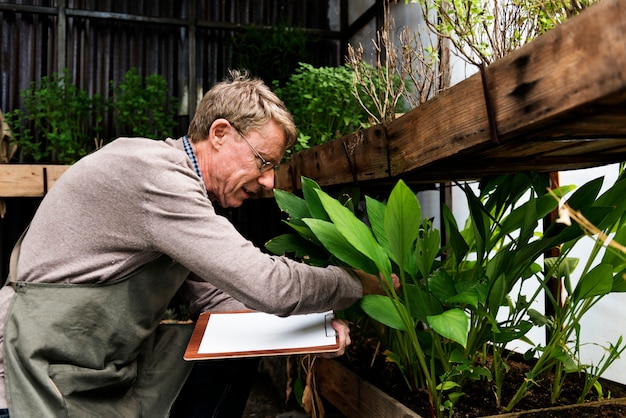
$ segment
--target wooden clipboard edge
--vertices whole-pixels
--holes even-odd
[[[206,312],[201,313],[196,323],[191,337],[184,354],[183,359],[187,361],[252,357],[304,354],[317,354],[335,352],[340,349],[339,337],[336,335],[334,345],[314,346],[298,348],[284,349],[261,350],[237,352],[215,353],[199,353],[200,345],[211,314],[229,314],[248,313],[257,312],[252,310],[242,310],[240,311],[228,311]]]

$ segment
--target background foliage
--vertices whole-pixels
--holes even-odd
[[[19,162],[44,162],[70,164],[113,138],[102,138],[102,120],[107,112],[112,114],[117,127],[116,131],[118,135],[135,136],[143,136],[156,139],[162,139],[168,136],[176,124],[175,117],[177,106],[177,98],[168,96],[166,81],[156,73],[144,78],[139,76],[136,69],[130,69],[119,84],[115,86],[111,81],[112,96],[107,99],[97,94],[90,97],[86,91],[77,87],[72,81],[68,69],[61,74],[55,73],[36,82],[31,83],[30,87],[21,91],[25,109],[16,109],[5,115],[13,134],[13,140],[18,146]]]

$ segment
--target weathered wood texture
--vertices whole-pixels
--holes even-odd
[[[493,64],[390,123],[374,127],[301,152],[276,172],[276,187],[292,191],[300,187],[299,178],[303,175],[314,179],[322,185],[335,185],[373,181],[382,183],[400,178],[413,182],[433,182],[481,178],[486,175],[526,171],[556,171],[597,166],[626,160],[626,3],[622,0],[604,0]]]
[[[42,197],[50,188],[69,166],[67,165],[39,165],[5,164],[0,164],[0,197]]]
[[[318,358],[315,364],[315,375],[317,388],[322,396],[330,402],[344,415],[348,418],[377,417],[410,418],[420,418],[421,416],[371,384],[361,379],[357,375],[335,361]]]

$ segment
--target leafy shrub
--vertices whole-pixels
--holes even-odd
[[[16,109],[6,114],[6,120],[12,131],[14,141],[19,147],[19,162],[29,161],[71,164],[102,144],[102,123],[106,108],[111,111],[118,130],[126,135],[144,136],[159,139],[171,135],[171,128],[177,124],[174,118],[178,99],[168,96],[167,84],[164,78],[157,74],[152,74],[144,79],[139,76],[136,69],[129,70],[120,84],[116,86],[111,82],[113,96],[107,100],[97,93],[90,98],[87,92],[73,84],[67,68],[62,75],[55,73],[48,77],[44,75],[39,82],[32,82],[29,88],[21,91],[24,109]]]
[[[173,97],[168,97],[168,88],[166,80],[158,74],[152,74],[143,79],[135,67],[126,72],[122,81],[116,86],[114,82],[110,82],[113,95],[109,105],[113,111],[114,119],[118,132],[122,135],[129,135],[146,137],[158,139],[165,138],[171,134],[171,130],[177,123],[175,118],[178,101]]]
[[[298,142],[290,151],[294,153],[354,132],[368,125],[368,114],[353,93],[353,71],[346,65],[339,67],[322,67],[316,68],[310,64],[300,63],[298,69],[291,76],[284,87],[279,87],[276,81],[273,86],[274,90],[292,113],[298,130]],[[373,109],[373,104],[369,101],[365,105]]]
[[[21,150],[21,158],[30,157],[37,162],[44,160],[56,163],[70,163],[85,155],[88,151],[94,136],[100,130],[101,114],[93,112],[102,110],[103,101],[100,95],[94,95],[91,99],[86,91],[79,88],[72,82],[67,68],[62,75],[55,73],[48,77],[44,75],[38,83],[32,82],[29,88],[22,90],[21,95],[26,113],[18,109],[10,113],[7,118],[15,135],[17,143]],[[96,114],[96,123],[94,128],[90,128],[91,117]],[[32,125],[33,131],[25,126],[29,121]]]
[[[276,80],[282,86],[296,69],[300,61],[310,62],[310,53],[307,47],[307,43],[314,40],[311,35],[296,27],[290,27],[285,23],[279,23],[277,27],[268,29],[250,25],[244,27],[234,37],[232,43],[232,67],[247,70],[253,75],[262,79],[266,84],[270,85]]]

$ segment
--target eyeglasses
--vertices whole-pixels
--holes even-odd
[[[264,173],[272,169],[275,169],[279,166],[272,162],[267,160],[263,157],[260,154],[255,148],[247,139],[240,130],[231,123],[231,125],[237,132],[250,148],[256,157],[261,161],[261,165],[258,167],[260,172]]]

